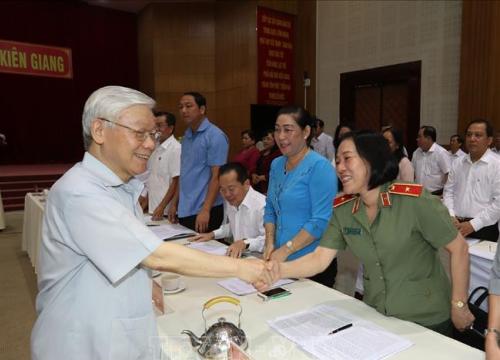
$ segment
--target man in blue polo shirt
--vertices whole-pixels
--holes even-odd
[[[229,142],[227,137],[222,130],[210,122],[206,116],[206,99],[200,94],[196,92],[185,92],[179,102],[179,113],[188,126],[181,143],[181,158],[180,185],[177,198],[178,206],[172,206],[169,210],[169,220],[174,221],[176,212],[181,224],[200,233],[209,232],[220,227],[223,219],[223,201],[218,191],[218,175],[219,167],[227,162]]]

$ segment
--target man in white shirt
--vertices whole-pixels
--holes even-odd
[[[312,139],[311,144],[314,150],[331,161],[333,160],[334,156],[333,138],[329,135],[324,132],[324,123],[321,119],[316,119],[314,135]]]
[[[463,140],[460,135],[456,134],[450,137],[450,145],[449,143],[450,148],[449,152],[451,161],[453,164],[453,161],[466,155],[466,153],[461,149],[463,144]]]
[[[493,130],[491,124],[486,120],[478,119],[469,123],[466,132],[466,144],[469,154],[453,162],[444,191],[443,201],[453,218],[456,226],[462,234],[466,236],[494,241],[498,240],[498,228],[497,223],[500,217],[500,160],[489,148],[492,142]]]
[[[233,244],[227,249],[227,255],[233,257],[240,257],[244,250],[247,249],[251,251],[262,252],[265,241],[265,232],[263,224],[263,219],[266,197],[252,188],[250,182],[246,169],[239,163],[232,162],[221,166],[219,172],[219,180],[220,192],[224,199],[225,205],[226,220],[219,229],[208,233],[200,234],[190,239],[192,241],[205,241],[226,238],[232,235],[234,240]]]
[[[441,195],[449,172],[451,163],[449,153],[443,147],[436,143],[436,131],[434,127],[430,126],[422,126],[418,133],[417,142],[418,148],[413,152],[412,163],[415,170],[415,182],[421,184],[430,192],[436,195]]]
[[[181,146],[173,134],[175,129],[176,119],[172,113],[166,112],[155,112],[156,124],[157,128],[160,133],[159,144],[149,159],[148,166],[149,173],[145,182],[145,190],[142,195],[140,201],[144,208],[147,203],[149,211],[152,215],[152,220],[161,220],[168,212],[169,207],[178,186],[180,171]]]

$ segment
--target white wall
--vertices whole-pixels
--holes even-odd
[[[421,91],[421,105],[420,124],[436,126],[439,143],[448,143],[449,136],[456,132],[458,115],[458,96],[460,53],[460,38],[462,5],[461,1],[317,1],[317,107],[317,115],[327,123],[325,131],[332,134],[338,122],[339,111],[340,73],[414,61],[422,60]]]

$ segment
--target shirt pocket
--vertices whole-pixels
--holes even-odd
[[[148,316],[136,318],[116,319],[112,320],[110,342],[110,360],[144,360],[152,358],[154,338],[151,329],[154,324],[153,315],[146,315]]]

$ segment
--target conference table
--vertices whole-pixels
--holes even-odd
[[[186,289],[180,293],[164,295],[167,314],[158,317],[158,328],[164,352],[163,359],[182,360],[198,359],[187,335],[181,335],[182,330],[189,329],[199,336],[205,331],[201,314],[203,303],[216,296],[227,295],[240,299],[242,310],[241,327],[245,332],[249,342],[248,354],[255,360],[278,359],[290,359],[297,360],[314,358],[299,347],[275,331],[267,324],[267,320],[305,310],[318,304],[329,304],[372,322],[388,331],[398,335],[414,343],[411,347],[390,357],[392,359],[410,360],[433,359],[467,360],[484,359],[483,352],[410,322],[384,316],[362,302],[335,290],[305,279],[283,286],[292,292],[289,296],[264,302],[255,293],[243,296],[237,296],[217,284],[218,279],[183,277]],[[239,309],[231,304],[220,309],[214,306],[205,312],[208,326],[216,322],[219,317],[225,317],[227,321],[237,324]],[[179,243],[187,243],[180,239]]]

